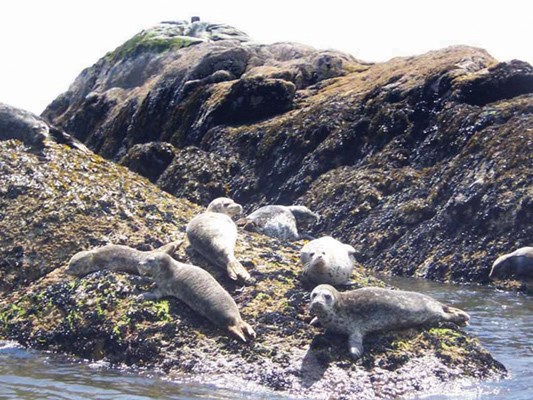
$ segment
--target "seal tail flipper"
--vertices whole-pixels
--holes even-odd
[[[239,338],[244,342],[248,342],[247,341],[241,326],[237,325],[230,325],[232,326],[228,326],[228,331],[229,331],[233,334]]]
[[[254,330],[249,324],[244,321],[241,321],[240,323],[240,327],[242,331],[244,331],[247,336],[255,339],[256,338],[256,334]]]
[[[228,262],[227,267],[227,272],[229,277],[233,280],[241,280],[245,282],[251,282],[251,276],[241,263],[237,259],[233,259]]]
[[[158,252],[163,252],[171,256],[176,252],[178,248],[180,248],[183,243],[183,240],[178,240],[165,245],[151,251]]]
[[[445,313],[445,317],[447,321],[450,321],[455,323],[460,326],[464,326],[468,325],[468,321],[470,320],[470,316],[466,313],[460,309],[448,306],[444,305],[446,306],[443,306],[443,310]]]
[[[350,354],[354,360],[355,360],[359,359],[362,355],[364,351],[363,342],[363,336],[358,332],[353,332],[349,337],[348,341]]]
[[[240,227],[244,227],[248,222],[246,217],[245,217],[238,219],[235,223],[236,225]]]

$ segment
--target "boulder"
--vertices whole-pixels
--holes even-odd
[[[0,186],[0,270],[0,340],[17,340],[25,346],[93,360],[105,360],[115,365],[162,371],[170,378],[185,376],[207,382],[214,380],[224,388],[245,387],[250,390],[275,390],[281,394],[311,398],[371,399],[410,395],[461,382],[505,376],[505,368],[483,349],[477,340],[453,325],[405,330],[376,335],[365,343],[367,351],[356,364],[348,356],[346,338],[322,333],[309,326],[311,318],[307,310],[309,292],[300,284],[299,249],[302,243],[286,244],[261,235],[240,231],[235,253],[256,279],[256,285],[237,287],[220,269],[212,267],[184,246],[175,257],[198,265],[209,271],[235,299],[243,318],[254,327],[258,338],[245,344],[231,337],[175,298],[152,301],[140,301],[137,295],[154,287],[149,279],[123,273],[99,271],[80,278],[64,274],[69,258],[78,251],[109,243],[126,244],[144,251],[182,237],[187,222],[204,208],[164,193],[144,178],[99,156],[52,143],[38,156],[19,140],[0,141],[0,178],[5,185]],[[359,270],[353,277],[358,286],[384,284]]]

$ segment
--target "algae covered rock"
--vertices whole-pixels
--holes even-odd
[[[533,168],[531,154],[533,122],[533,67],[521,61],[499,63],[484,50],[460,45],[412,57],[396,58],[384,63],[365,63],[341,52],[317,50],[295,43],[260,44],[235,40],[212,40],[185,47],[170,47],[163,52],[142,52],[143,55],[102,60],[82,73],[65,94],[45,110],[44,117],[77,136],[103,157],[118,159],[136,144],[164,140],[180,150],[193,146],[204,152],[201,159],[231,160],[238,168],[227,169],[208,163],[216,188],[208,193],[223,193],[252,209],[265,204],[306,204],[325,218],[316,233],[332,234],[357,248],[360,262],[370,269],[437,280],[488,283],[489,268],[498,255],[531,244],[533,208],[531,186]],[[209,194],[186,194],[189,190],[181,190],[184,175],[198,168],[192,156],[177,170],[161,172],[160,186],[172,193],[199,201]],[[154,65],[150,77],[129,87],[110,81],[127,76],[117,66],[144,56],[144,64]],[[195,177],[188,182],[206,182]]]
[[[163,192],[147,180],[100,157],[52,143],[38,156],[18,140],[0,141],[0,179],[7,183],[0,191],[0,229],[8,234],[0,238],[0,270],[4,284],[0,296],[0,338],[16,340],[25,345],[95,360],[104,359],[114,363],[164,371],[170,377],[187,375],[208,380],[213,376],[221,386],[233,387],[237,384],[274,389],[283,393],[314,398],[389,398],[461,380],[475,380],[501,376],[506,371],[475,339],[453,325],[394,332],[376,336],[364,346],[368,349],[359,363],[353,363],[346,351],[346,338],[323,334],[309,326],[310,316],[307,310],[309,293],[300,283],[299,250],[303,242],[287,244],[261,235],[240,231],[236,254],[257,281],[253,286],[239,287],[225,276],[225,272],[210,266],[186,246],[180,249],[177,258],[201,266],[210,272],[234,298],[244,319],[254,327],[258,339],[246,344],[240,343],[174,298],[152,301],[138,300],[138,294],[150,290],[154,284],[147,278],[102,270],[77,279],[64,273],[68,258],[79,250],[111,242],[125,244],[145,250],[181,237],[185,224],[203,208]],[[360,270],[353,277],[359,286],[384,284]]]
[[[158,178],[166,169],[170,165],[176,154],[176,150],[169,143],[159,142],[150,142],[148,143],[136,145],[129,149],[128,153],[120,160],[120,164],[141,175],[148,178],[150,181],[155,182]]]
[[[215,198],[227,196],[228,182],[231,170],[237,167],[233,161],[212,153],[207,152],[196,147],[191,146],[177,151],[173,161],[158,179],[157,184],[161,189],[177,197],[186,198],[198,204],[207,205]]]

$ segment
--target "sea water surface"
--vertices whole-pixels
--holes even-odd
[[[0,399],[225,399],[262,399],[275,400],[289,398],[273,392],[251,392],[223,389],[213,384],[166,381],[163,376],[108,368],[104,363],[75,362],[62,357],[41,352],[25,350],[13,342],[0,342]],[[522,294],[500,291],[487,287],[441,284],[429,281],[400,278],[384,278],[391,284],[405,290],[413,290],[430,295],[443,302],[462,308],[471,315],[471,325],[465,329],[480,340],[496,359],[504,364],[511,374],[508,379],[466,386],[444,393],[434,393],[415,396],[415,399],[443,400],[448,399],[481,399],[531,400],[533,396],[533,297]]]

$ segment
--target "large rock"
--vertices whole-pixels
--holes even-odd
[[[489,268],[498,255],[531,244],[533,208],[531,186],[533,167],[531,156],[533,121],[533,67],[519,60],[501,64],[482,49],[459,46],[376,64],[366,64],[340,52],[318,51],[304,45],[285,43],[268,45],[226,40],[205,42],[160,53],[138,52],[151,63],[161,63],[149,80],[140,82],[134,89],[108,83],[110,74],[119,80],[122,59],[102,60],[82,73],[66,93],[47,109],[44,116],[83,139],[93,149],[108,158],[118,158],[137,143],[164,140],[179,149],[192,145],[224,159],[233,158],[239,166],[228,173],[225,192],[251,209],[264,204],[305,204],[324,216],[319,233],[333,234],[359,249],[359,261],[369,268],[440,280],[488,282]]]
[[[133,365],[166,372],[170,376],[188,374],[205,382],[213,380],[225,387],[267,388],[308,398],[388,398],[428,390],[454,383],[502,376],[506,371],[475,339],[453,325],[408,330],[377,335],[366,342],[367,351],[360,361],[353,363],[348,356],[346,338],[322,334],[309,326],[308,293],[299,282],[299,243],[285,245],[275,239],[240,231],[236,253],[257,280],[255,286],[236,287],[219,268],[213,268],[185,248],[180,249],[179,258],[204,267],[226,288],[236,301],[245,320],[254,326],[258,338],[247,345],[237,341],[173,297],[155,302],[137,300],[138,293],[152,289],[150,280],[126,274],[101,271],[77,279],[64,273],[69,258],[77,251],[112,242],[148,249],[181,237],[187,222],[202,208],[162,192],[147,180],[96,155],[85,153],[52,143],[37,155],[18,140],[0,141],[0,197],[0,283],[0,340],[13,339],[33,348],[50,350],[95,360],[104,359],[114,364]],[[360,286],[384,284],[360,272],[353,278]]]
[[[157,185],[163,190],[177,197],[186,198],[198,204],[208,205],[215,197],[228,197],[229,177],[233,169],[237,167],[232,160],[228,160],[216,154],[207,152],[192,146],[177,151],[173,161],[160,177],[157,181]]]

